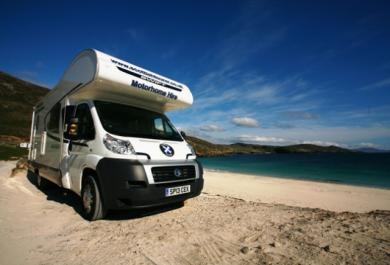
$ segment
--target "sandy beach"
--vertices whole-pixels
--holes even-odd
[[[33,185],[33,176],[24,171],[11,178],[10,173],[16,162],[0,162],[0,264],[155,264],[343,264],[390,264],[390,230],[389,191],[377,189],[279,179],[205,171],[206,186],[202,195],[186,202],[184,207],[179,205],[149,210],[111,213],[104,221],[88,222],[81,218],[79,198],[72,193],[58,188],[41,191]]]
[[[204,191],[211,194],[219,194],[251,201],[281,204],[292,206],[316,208],[339,212],[347,211],[356,212],[366,212],[376,210],[390,210],[390,190],[386,189],[372,188],[338,184],[317,182],[278,178],[273,177],[248,175],[228,172],[222,172],[206,170],[205,173],[207,183],[205,186]]]

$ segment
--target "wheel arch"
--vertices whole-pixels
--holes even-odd
[[[96,170],[93,169],[89,167],[85,167],[82,172],[81,181],[80,179],[81,185],[80,185],[81,187],[84,181],[85,181],[85,177],[88,175],[91,175],[98,183],[99,181],[97,177],[97,173]]]
[[[73,189],[76,193],[81,194],[82,185],[84,180],[85,174],[89,173],[92,174],[98,183],[100,185],[100,181],[98,177],[97,170],[97,165],[100,160],[103,157],[96,155],[92,154],[88,154],[90,155],[87,155],[84,161],[77,174],[75,175],[78,176],[71,179],[75,181],[74,184]],[[101,188],[100,186],[98,187]]]

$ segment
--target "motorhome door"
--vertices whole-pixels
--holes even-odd
[[[77,105],[74,117],[78,119],[78,134],[77,138],[70,141],[68,149],[69,151],[68,166],[72,184],[74,189],[78,190],[81,188],[75,185],[79,185],[78,179],[81,173],[83,165],[85,164],[87,156],[90,152],[90,141],[95,140],[95,129],[93,119],[91,114],[89,105],[86,103],[82,103]]]

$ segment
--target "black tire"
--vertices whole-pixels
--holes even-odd
[[[36,185],[38,189],[42,190],[42,191],[47,189],[49,188],[51,183],[46,179],[42,177],[41,176],[38,171],[35,172],[36,178]]]
[[[99,188],[95,179],[93,176],[88,175],[84,179],[81,192],[81,198],[84,218],[90,221],[98,220],[104,218],[106,214],[106,211],[103,204],[101,194]]]

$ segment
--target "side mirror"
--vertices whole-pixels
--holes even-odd
[[[69,121],[71,122],[68,124],[66,135],[67,137],[65,138],[69,138],[71,140],[77,140],[79,136],[79,123],[78,118],[73,118]]]
[[[180,133],[183,138],[186,138],[186,133],[183,131],[180,132]]]

